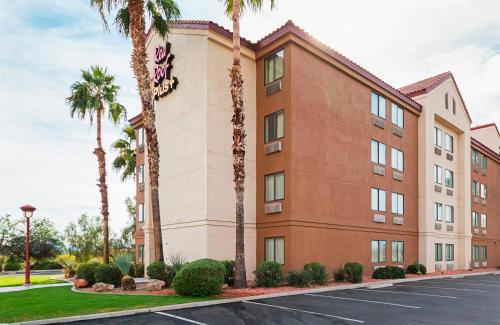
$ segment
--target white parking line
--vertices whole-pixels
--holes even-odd
[[[465,279],[468,280],[473,280],[479,282],[479,283],[484,282],[493,283],[500,284],[500,281],[491,280],[483,279]],[[456,280],[454,279],[445,279],[448,280]],[[464,279],[463,277],[462,279]]]
[[[422,307],[415,306],[405,305],[393,303],[378,301],[370,300],[358,299],[343,297],[325,295],[311,294],[306,294],[304,295],[311,296],[320,297],[334,299],[345,300],[363,302],[368,303],[381,304],[394,306],[399,307],[417,309],[421,308]]]
[[[416,295],[425,296],[443,298],[456,299],[458,298],[453,296],[439,295],[430,294],[418,293],[402,292],[389,290],[385,290],[367,289],[354,289],[352,290],[366,291],[370,292],[371,291],[385,293],[401,294],[412,295]]]
[[[500,285],[484,284],[477,283],[465,282],[461,282],[457,283],[450,283],[448,284],[455,285],[464,285],[481,286],[496,287],[500,287]],[[428,283],[439,284],[439,282],[426,282]]]
[[[442,287],[431,286],[413,285],[405,285],[397,284],[396,286],[406,287],[423,288],[439,289],[446,290],[466,291],[472,292],[476,292],[487,293],[487,291],[471,289],[456,288]]]
[[[167,313],[161,312],[156,312],[154,313],[162,315],[177,319],[190,323],[194,324],[203,325],[207,325],[206,323],[202,323],[197,321],[182,317]]]
[[[253,304],[276,308],[284,310],[295,311],[310,314],[327,317],[339,319],[357,323],[364,323],[364,321],[360,320],[343,317],[334,315],[326,314],[304,310],[287,307],[262,303],[257,302],[253,301],[243,301],[243,303]]]

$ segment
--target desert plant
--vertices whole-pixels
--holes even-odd
[[[407,267],[406,273],[415,274],[424,274],[425,276],[427,269],[426,271],[426,267],[422,264],[417,263],[413,263]]]
[[[351,283],[362,283],[363,268],[361,264],[356,262],[349,262],[345,264],[343,268],[345,273],[345,280]]]
[[[132,291],[136,290],[136,284],[134,278],[130,276],[126,275],[122,277],[121,282],[121,286],[124,291]]]
[[[405,272],[403,268],[395,266],[386,266],[384,267],[380,267],[375,270],[372,275],[372,278],[377,279],[396,279],[405,278]]]
[[[78,265],[76,261],[76,257],[73,255],[68,254],[64,254],[56,257],[57,264],[58,262],[61,267],[62,267],[65,278],[70,278],[74,276],[75,276]]]
[[[175,272],[177,272],[188,263],[187,259],[182,256],[182,254],[178,253],[179,254],[172,255],[168,257],[168,265],[172,267]]]
[[[112,284],[116,287],[120,287],[121,283],[122,274],[120,270],[116,265],[108,264],[101,264],[96,268],[95,273],[95,280],[97,283],[102,282],[108,284]]]
[[[335,281],[337,282],[341,282],[345,281],[345,272],[343,266],[341,266],[339,267],[333,271],[333,276]]]
[[[86,280],[89,286],[93,285],[96,281],[96,269],[102,264],[93,262],[94,263],[86,263],[82,264],[77,268],[76,275],[77,278]]]
[[[129,253],[121,253],[113,256],[113,261],[117,268],[119,269],[123,276],[125,276],[129,274],[131,267],[133,259],[132,255]]]
[[[290,271],[288,274],[287,281],[289,285],[302,288],[305,287],[309,287],[312,281],[312,275],[309,271],[304,269],[305,270],[295,271]]]
[[[234,282],[235,262],[234,260],[225,260],[221,262],[224,264],[225,268],[225,270],[224,283],[229,284],[227,285],[232,286]]]
[[[198,296],[208,296],[220,293],[224,282],[225,267],[221,262],[210,259],[201,259],[190,263],[183,267],[175,276],[173,282],[173,286],[177,294],[181,295]]]
[[[257,287],[278,287],[283,280],[283,267],[280,263],[272,261],[267,261],[269,262],[264,262],[260,264],[254,272],[255,276],[255,283]]]
[[[322,264],[316,262],[312,262],[305,265],[304,266],[304,271],[310,274],[311,282],[320,285],[326,285],[328,282],[328,274],[325,268]]]

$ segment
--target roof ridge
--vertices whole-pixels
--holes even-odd
[[[399,88],[397,89],[401,92],[405,94],[409,94],[414,92],[418,90],[421,90],[431,88],[446,78],[453,75],[450,71],[445,71],[447,72],[440,73],[436,75],[431,76],[412,83]],[[418,85],[422,85],[417,89],[411,90],[406,90],[416,86]]]

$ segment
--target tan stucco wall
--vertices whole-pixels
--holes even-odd
[[[476,129],[471,131],[471,136],[480,142],[485,145],[496,153],[500,153],[500,137],[495,127],[496,126],[490,126],[484,128]]]
[[[455,244],[455,254],[454,269],[469,268],[471,239],[470,222],[470,124],[454,83],[450,79],[426,94],[414,99],[423,105],[423,111],[419,119],[419,143],[418,147],[419,157],[419,259],[421,263],[425,264],[430,272],[435,271],[435,264],[440,264],[446,269],[445,255],[444,250],[445,244]],[[435,230],[434,202],[454,206],[455,212],[453,231],[448,231],[443,210],[442,230]],[[434,151],[434,126],[441,128],[443,132],[443,146],[441,155],[437,155]],[[446,150],[444,150],[444,133],[452,135],[454,139],[454,145],[453,162],[446,159]],[[440,165],[443,169],[443,177],[442,192],[436,192],[434,188],[434,164]],[[444,180],[444,169],[448,169],[454,172],[454,187],[452,196],[447,195]],[[435,243],[443,243],[443,262],[435,262]],[[445,93],[449,93],[449,109],[445,108]],[[452,101],[454,97],[457,105],[456,114],[452,112]]]

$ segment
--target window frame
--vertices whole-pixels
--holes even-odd
[[[391,195],[391,211],[393,214],[404,215],[404,194],[399,193],[395,192],[392,192]],[[394,210],[394,203],[396,203],[396,213]],[[401,203],[401,207],[399,206],[400,204]],[[401,209],[401,210],[399,209],[400,207]],[[400,201],[401,198],[401,202]]]
[[[445,93],[445,108],[448,109],[449,109],[449,97],[448,93]]]
[[[396,170],[403,172],[404,170],[404,152],[401,150],[395,148],[391,148],[391,167]],[[395,163],[394,158],[396,158],[396,162]],[[401,163],[401,168],[399,168],[399,166]],[[396,168],[395,166],[396,164]]]
[[[138,257],[142,264],[144,264],[144,244],[139,244],[138,247]]]
[[[439,128],[438,127],[434,127],[434,146],[439,147],[437,148],[442,148],[442,137],[443,131]]]
[[[371,243],[371,262],[374,263],[386,263],[387,259],[387,241],[385,240],[372,240]],[[377,256],[374,259],[374,244],[376,243]],[[384,250],[381,249],[381,244],[383,243],[384,245]],[[383,252],[383,261],[381,258],[381,252]]]
[[[479,259],[485,261],[489,260],[488,259],[488,246],[481,245],[480,248],[479,255]]]
[[[445,222],[450,223],[454,223],[454,206],[450,205],[445,205],[445,210],[444,208],[445,214]],[[448,215],[448,211],[451,211],[450,216]]]
[[[392,262],[396,262],[403,263],[404,261],[404,241],[392,241],[391,246],[391,258]],[[401,246],[402,253],[400,257],[399,245],[400,246]],[[395,259],[394,252],[395,252],[395,250],[397,255]]]
[[[434,208],[435,206],[434,213],[435,221],[442,221],[443,219],[443,204],[439,202],[434,202]]]
[[[472,226],[477,228],[480,227],[480,219],[479,215],[480,215],[478,212],[474,211],[472,211]]]
[[[371,113],[385,120],[386,120],[387,101],[385,97],[374,91],[372,91],[371,94]],[[378,111],[374,112],[374,105],[373,100],[374,102],[374,96],[376,96],[377,100],[377,110]],[[383,117],[381,114],[381,102],[383,102]]]
[[[442,262],[443,260],[443,244],[441,243],[435,243],[435,261],[438,262]]]
[[[487,168],[487,159],[486,155],[483,155],[481,154],[479,159],[481,168],[485,170],[486,172]],[[484,161],[484,165],[483,163]]]
[[[284,48],[282,48],[275,51],[269,55],[264,59],[264,86],[266,86],[285,77],[285,53]],[[272,58],[274,61],[274,57],[279,56],[277,55],[281,52],[282,53],[283,63],[282,75],[280,77],[276,78],[271,81],[267,82],[268,78],[269,72],[267,68],[267,64]]]
[[[472,260],[477,261],[480,259],[480,252],[479,245],[472,245],[472,252],[471,256]]]
[[[454,261],[454,244],[445,244],[445,261],[448,262]]]
[[[475,197],[479,197],[480,195],[479,185],[480,183],[478,181],[474,180],[472,182],[472,195]]]
[[[480,164],[480,159],[479,157],[480,155],[478,151],[473,149],[472,152],[472,162],[473,166],[474,166],[478,167]]]
[[[145,218],[144,213],[145,212],[144,207],[144,203],[141,203],[137,204],[137,219],[139,223],[143,223]],[[141,219],[141,215],[142,213],[142,217]]]
[[[285,123],[284,108],[264,116],[264,142],[265,144],[273,142],[284,138],[285,136]],[[272,117],[273,119],[273,125],[275,138],[271,139],[266,138],[268,133],[266,133],[267,129],[267,119]],[[278,137],[278,118],[277,118],[280,113],[283,117],[283,126],[282,135]]]
[[[480,183],[480,197],[485,200],[487,199],[487,185],[482,183]]]
[[[400,107],[394,103],[391,103],[391,122],[392,124],[401,128],[404,128],[404,110]],[[401,122],[400,119],[399,119],[401,116]]]
[[[435,184],[442,185],[443,181],[443,177],[442,169],[444,169],[440,166],[436,164],[434,166],[434,176]]]
[[[487,214],[483,213],[480,213],[480,227],[484,229],[487,229],[487,225],[488,223],[487,218]]]
[[[144,168],[144,164],[142,164],[137,166],[137,176],[138,180],[137,181],[139,185],[145,184],[144,183],[145,181],[145,177],[144,172],[145,172]]]
[[[371,141],[371,161],[376,164],[383,165],[385,166],[386,164],[387,146],[383,143],[377,140],[373,139]],[[374,155],[374,151],[373,153],[374,145],[376,146],[376,151],[375,155],[377,156],[377,161],[373,161]],[[381,155],[381,148],[383,148],[383,155]],[[381,158],[383,158],[383,162],[380,162]]]
[[[372,187],[371,190],[371,207],[372,211],[385,212],[387,211],[387,203],[386,205],[387,196],[386,191],[381,189]],[[374,200],[373,199],[374,191],[376,191],[377,204],[377,208],[375,209],[374,210],[373,204]],[[381,204],[383,201],[383,210],[379,209],[381,208]],[[381,200],[381,194],[383,191],[383,200]]]
[[[450,170],[446,169],[445,170],[445,186],[450,188],[454,188],[454,172]],[[451,176],[449,179],[448,176]]]
[[[137,129],[137,146],[140,147],[144,145],[144,127],[142,126]]]
[[[264,260],[267,261],[273,261],[281,264],[284,265],[285,263],[286,258],[285,253],[286,250],[285,245],[285,237],[283,236],[276,236],[274,237],[265,237],[264,240]],[[276,258],[276,240],[277,240],[279,239],[283,240],[283,262],[277,261]],[[267,257],[267,241],[272,239],[273,243],[273,260],[268,260]]]
[[[454,137],[448,133],[445,133],[445,144],[444,146],[445,150],[451,153],[454,153]],[[451,146],[451,147],[448,146],[449,142]]]
[[[280,171],[264,175],[264,197],[265,203],[279,201],[281,201],[285,199],[285,191],[286,187],[285,180],[285,172],[283,171]],[[281,198],[276,198],[276,175],[281,175],[279,174],[283,174],[283,197]],[[272,200],[267,200],[267,178],[272,176],[274,178],[273,182],[273,186],[274,186],[273,190],[274,196],[273,194],[274,199]]]

